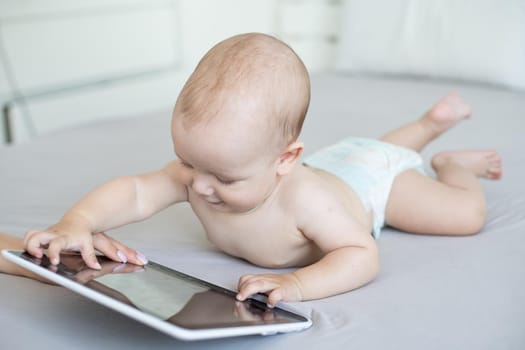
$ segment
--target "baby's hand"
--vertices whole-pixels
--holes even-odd
[[[251,275],[245,275],[240,278],[238,287],[239,291],[237,295],[238,300],[243,301],[252,295],[258,293],[266,293],[268,297],[267,305],[274,308],[279,301],[302,301],[302,296],[300,282],[293,272],[288,274],[273,274]]]
[[[48,256],[52,264],[57,265],[60,261],[60,252],[66,250],[75,251],[79,251],[88,267],[99,270],[101,267],[96,257],[95,249],[96,249],[111,259],[115,261],[124,263],[129,261],[134,264],[143,265],[148,262],[143,255],[115,240],[101,232],[93,234],[79,224],[67,222],[60,222],[45,230],[33,230],[26,233],[24,240],[24,246],[27,251],[34,256],[40,258],[43,256],[45,248],[48,250]]]

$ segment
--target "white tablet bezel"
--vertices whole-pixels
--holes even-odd
[[[94,301],[151,327],[176,338],[183,340],[199,340],[261,334],[259,335],[269,335],[273,334],[300,331],[308,328],[312,325],[312,321],[307,317],[296,312],[287,307],[278,306],[280,309],[304,319],[304,322],[268,324],[262,325],[232,326],[217,328],[195,329],[184,328],[155,317],[120,301],[112,298],[99,292],[51,271],[45,268],[16,255],[24,252],[17,250],[10,250],[4,249],[1,254],[10,261],[38,275]],[[215,285],[192,276],[190,277],[207,285]],[[168,269],[181,273],[169,267]],[[223,290],[224,288],[216,286]]]

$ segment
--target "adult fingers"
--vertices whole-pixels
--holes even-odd
[[[123,244],[119,241],[113,239],[115,246],[122,252],[129,262],[133,264],[142,266],[147,264],[148,263],[148,259],[141,253]]]
[[[130,248],[118,241],[108,236],[105,233],[101,232],[93,235],[94,246],[101,252],[112,260],[117,261],[124,263],[129,262],[138,265],[144,265],[148,262],[144,255],[140,253],[135,250]]]
[[[93,235],[92,240],[93,238],[93,246],[104,255],[112,260],[117,262],[126,263],[127,259],[125,255],[119,249],[115,244],[116,241],[113,240],[104,233],[100,232]]]

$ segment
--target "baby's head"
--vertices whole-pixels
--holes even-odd
[[[188,80],[178,98],[174,113],[174,118],[180,119],[186,128],[190,128],[197,124],[232,121],[239,123],[246,123],[246,133],[253,133],[257,136],[266,138],[266,146],[273,144],[280,149],[298,138],[308,108],[310,97],[310,86],[308,73],[303,63],[291,48],[281,41],[268,35],[256,33],[250,33],[235,36],[218,43],[202,59]]]
[[[183,88],[177,100],[173,114],[172,132],[177,155],[185,163],[187,157],[192,168],[201,168],[203,173],[220,174],[233,180],[250,178],[257,167],[253,164],[255,160],[272,171],[265,173],[266,178],[275,178],[288,172],[302,150],[302,145],[297,142],[308,107],[310,98],[310,86],[308,73],[303,63],[291,48],[278,39],[265,34],[251,33],[232,37],[217,44],[203,57]],[[211,169],[205,162],[214,164]]]

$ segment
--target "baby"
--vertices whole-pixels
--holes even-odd
[[[58,263],[61,250],[79,250],[88,266],[99,270],[95,249],[116,261],[144,264],[148,261],[143,255],[104,234],[108,230],[147,218],[172,204],[188,201],[202,224],[210,241],[226,253],[268,268],[298,267],[293,273],[248,275],[240,277],[237,299],[243,300],[255,293],[267,293],[270,307],[281,301],[296,301],[322,298],[352,290],[370,282],[379,272],[379,259],[375,239],[385,224],[414,234],[469,235],[478,232],[484,224],[486,210],[484,194],[478,178],[498,179],[502,172],[500,156],[494,151],[449,151],[436,154],[431,161],[437,179],[422,174],[419,152],[424,146],[470,114],[470,107],[454,92],[442,99],[420,118],[385,135],[379,140],[349,138],[302,161],[303,144],[298,139],[310,101],[310,86],[308,73],[300,58],[284,43],[268,35],[252,33],[235,36],[219,43],[204,56],[184,86],[177,100],[172,116],[172,136],[176,158],[162,169],[146,174],[115,179],[89,193],[70,209],[59,222],[45,230],[28,231],[24,241],[27,251],[40,258],[46,248],[53,265]]]

